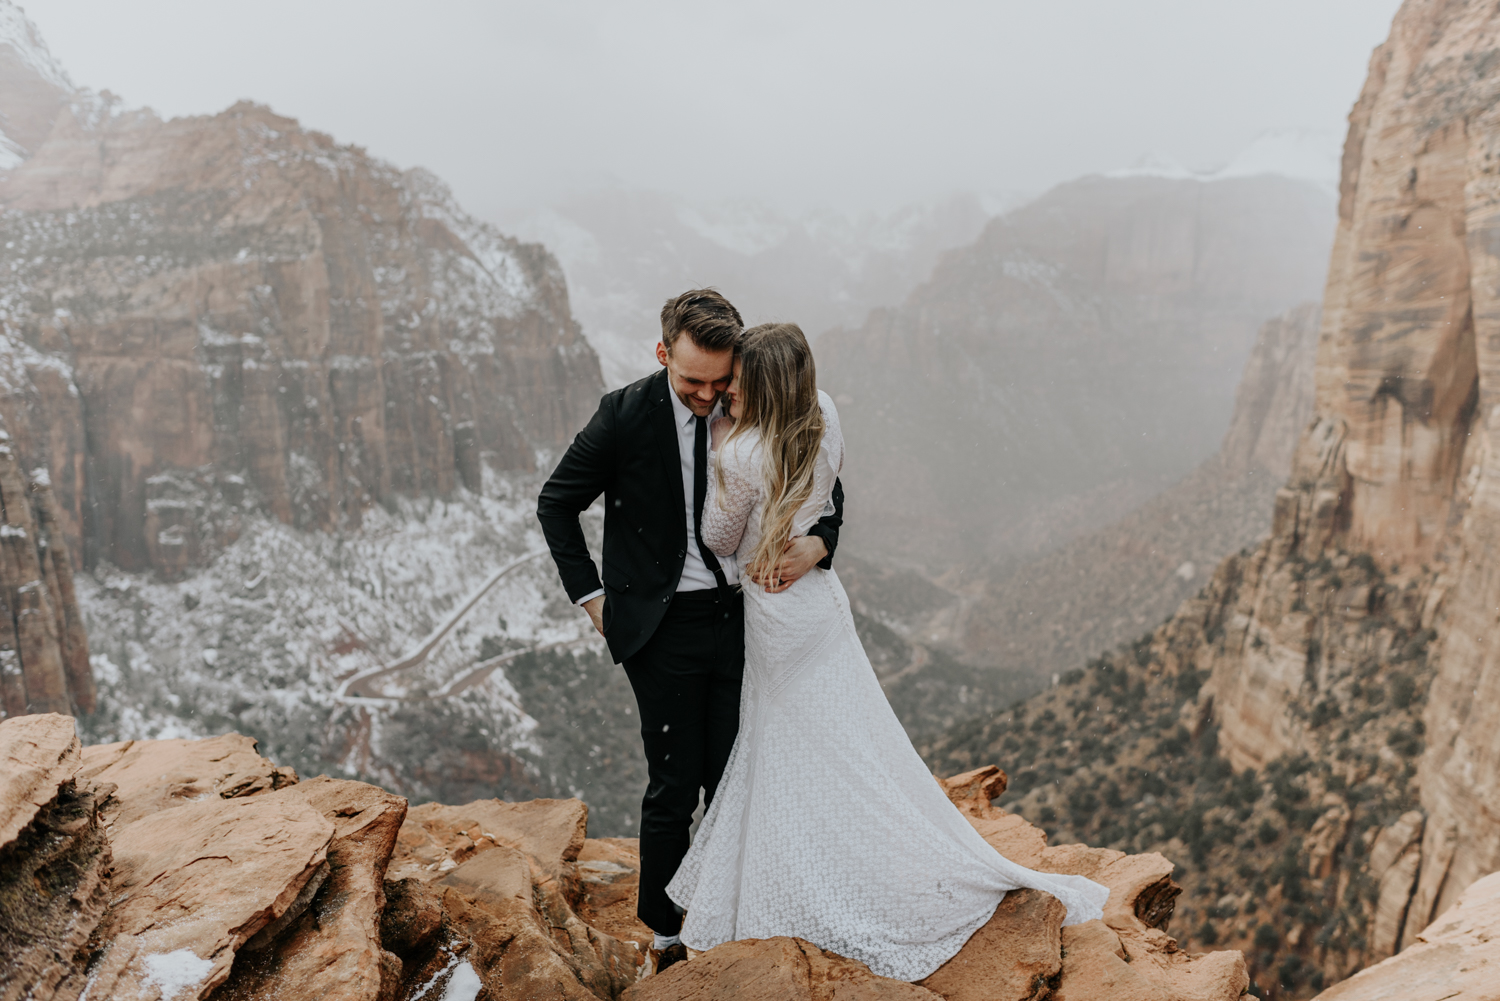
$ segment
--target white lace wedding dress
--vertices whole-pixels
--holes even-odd
[[[746,657],[738,738],[710,810],[667,892],[687,912],[681,939],[699,951],[733,939],[795,936],[868,965],[878,975],[909,981],[925,978],[955,954],[1010,890],[1029,886],[1054,894],[1067,908],[1068,925],[1101,917],[1108,889],[1083,877],[1040,873],[1010,862],[984,841],[947,798],[912,746],[886,700],[856,634],[846,594],[834,572],[815,569],[784,592],[770,595],[744,577]],[[721,506],[712,471],[702,526],[704,542],[722,556],[736,551],[744,568],[757,542],[763,497],[758,443],[748,435],[735,440],[722,456],[726,485]],[[826,424],[813,495],[797,516],[793,534],[801,536],[823,515],[843,460],[843,440],[832,400],[819,392]]]

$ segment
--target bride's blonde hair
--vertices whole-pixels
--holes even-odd
[[[795,323],[771,323],[745,330],[736,349],[740,366],[737,389],[742,412],[720,452],[720,463],[716,471],[721,498],[725,489],[722,467],[723,448],[736,438],[753,430],[759,431],[766,498],[761,514],[761,536],[748,567],[753,574],[773,570],[789,540],[796,512],[807,501],[813,489],[815,462],[825,427],[818,397],[814,360],[804,334]]]

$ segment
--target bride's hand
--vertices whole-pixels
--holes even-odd
[[[711,442],[711,448],[716,452],[734,426],[734,418],[727,416],[720,416],[712,421],[710,426]]]

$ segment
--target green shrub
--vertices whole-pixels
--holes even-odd
[[[1281,937],[1276,928],[1268,923],[1262,923],[1257,927],[1254,937],[1254,947],[1259,950],[1274,951],[1281,946]]]

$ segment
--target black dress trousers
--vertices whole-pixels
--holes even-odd
[[[690,845],[689,830],[701,788],[710,804],[725,768],[737,734],[744,660],[743,599],[739,592],[714,589],[675,593],[664,618],[646,645],[623,663],[638,703],[649,780],[642,806],[640,829],[641,867],[638,912],[641,921],[658,933],[670,935],[680,932],[682,916],[665,891]]]

